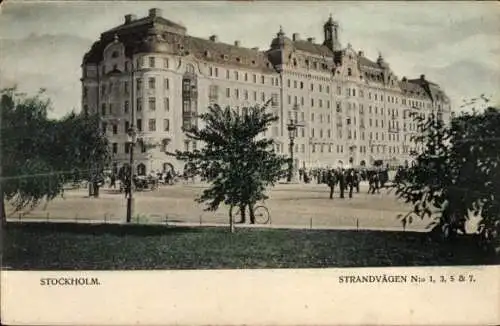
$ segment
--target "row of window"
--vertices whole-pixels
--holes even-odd
[[[149,119],[148,122],[148,131],[152,132],[157,131],[157,120],[155,119]],[[163,119],[163,127],[162,131],[167,132],[171,131],[170,130],[170,120],[168,119]],[[136,126],[135,126],[139,132],[143,132],[143,123],[142,119],[137,119],[136,122]],[[116,124],[111,124],[111,131],[113,135],[117,135],[118,133],[118,125]],[[123,133],[127,133],[130,127],[130,122],[125,120],[124,125]],[[102,129],[103,133],[107,133],[108,131],[108,123],[106,122],[102,122]]]
[[[260,82],[260,84],[266,84],[266,79],[270,80],[270,86],[279,86],[279,78],[271,76],[266,77],[265,75],[260,75],[260,79],[257,74],[252,74],[250,79],[250,74],[246,72],[232,71],[232,74],[230,69],[226,69],[226,73],[225,76],[227,80],[243,81],[248,82],[250,81],[256,84],[256,83]],[[219,67],[209,67],[209,76],[214,77],[219,77]],[[221,70],[224,68],[220,68]],[[232,79],[231,76],[232,75]]]
[[[112,115],[119,112],[114,111],[115,108],[114,103],[101,103],[101,116]],[[155,111],[157,108],[157,102],[155,97],[149,97],[147,103],[149,111]],[[143,109],[143,98],[136,98],[136,111],[140,113]],[[166,96],[163,100],[163,107],[164,111],[169,112],[170,108],[170,98]],[[129,113],[130,109],[130,101],[126,100],[123,103],[123,113]]]
[[[104,96],[113,94],[119,90],[114,88],[119,84],[122,83],[122,93],[126,95],[130,94],[129,81],[117,82],[115,83],[111,81],[107,84],[101,84],[100,91],[100,96]],[[148,77],[148,88],[153,90],[157,88],[157,77]],[[143,82],[143,78],[136,78],[136,90],[139,91],[142,89]],[[163,88],[166,90],[170,90],[170,78],[163,78]],[[83,87],[83,96],[85,99],[88,95],[88,87]]]
[[[235,89],[231,90],[231,88],[226,88],[226,98],[234,97],[236,99],[240,99],[249,100],[249,91],[247,90],[240,91],[240,89]],[[209,98],[211,102],[216,98],[218,98],[217,91],[218,90],[217,85],[211,85],[209,92]],[[272,107],[275,107],[279,105],[278,94],[276,93],[272,93],[270,98]],[[260,101],[265,102],[270,99],[266,97],[265,92],[260,92]],[[257,101],[258,97],[258,92],[253,90],[253,95],[252,97],[253,101]]]

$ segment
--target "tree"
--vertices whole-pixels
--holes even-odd
[[[43,97],[43,90],[34,96],[18,93],[15,88],[0,90],[1,127],[0,132],[1,171],[0,198],[2,224],[6,222],[5,200],[11,201],[16,211],[38,205],[43,199],[50,200],[54,198],[62,192],[64,183],[75,177],[75,171],[89,171],[90,162],[95,162],[97,166],[103,167],[109,160],[109,150],[107,141],[99,127],[99,118],[95,116],[88,116],[81,114],[71,113],[60,120],[48,119],[48,112],[51,108],[51,102]]]
[[[413,139],[423,147],[421,152],[415,155],[415,164],[406,171],[405,178],[395,183],[396,194],[407,202],[413,204],[413,210],[407,215],[403,217],[403,223],[412,222],[411,214],[415,214],[422,218],[437,213],[436,220],[432,224],[439,230],[444,232],[446,237],[456,235],[458,230],[465,231],[464,225],[471,212],[481,216],[481,223],[485,229],[493,230],[498,227],[500,216],[500,148],[500,112],[497,108],[489,107],[483,112],[463,113],[453,119],[448,126],[437,117],[431,114],[426,120],[418,116],[414,117],[421,132]]]
[[[176,157],[194,165],[198,171],[202,171],[211,186],[203,192],[197,201],[207,203],[206,210],[217,210],[221,203],[241,207],[241,219],[245,222],[245,206],[249,206],[250,214],[250,222],[255,223],[252,209],[256,202],[267,198],[265,191],[268,186],[272,185],[286,174],[286,167],[288,160],[274,152],[273,139],[259,138],[278,117],[266,111],[267,105],[262,107],[256,106],[243,109],[241,114],[229,107],[223,109],[217,105],[210,106],[207,113],[199,116],[204,125],[202,129],[195,127],[185,130],[187,137],[195,141],[201,141],[204,146],[199,150],[176,152]]]

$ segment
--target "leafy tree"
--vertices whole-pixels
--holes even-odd
[[[412,213],[422,218],[434,214],[436,220],[432,223],[436,230],[443,231],[447,237],[456,235],[458,230],[465,231],[464,225],[471,212],[481,216],[481,223],[484,229],[497,232],[500,218],[500,112],[498,108],[489,107],[483,112],[464,113],[454,118],[448,126],[432,114],[426,120],[418,116],[414,117],[421,132],[413,140],[423,148],[420,152],[415,154],[415,164],[406,171],[405,178],[395,183],[396,193],[408,203],[413,204],[413,210],[402,219],[403,223],[412,222]]]
[[[274,152],[273,140],[260,137],[278,117],[266,112],[267,106],[244,108],[241,114],[229,107],[224,109],[217,105],[210,106],[207,113],[199,116],[204,125],[202,129],[195,127],[185,130],[187,137],[196,141],[201,141],[204,146],[200,150],[176,152],[176,157],[194,165],[198,171],[202,172],[211,186],[203,192],[197,201],[207,203],[206,210],[217,210],[220,204],[232,205],[241,207],[241,219],[245,221],[245,206],[250,207],[250,222],[255,223],[252,209],[256,202],[267,198],[265,191],[266,187],[272,185],[286,174],[286,167],[288,160]]]
[[[2,224],[6,221],[4,200],[10,201],[16,210],[37,206],[43,199],[50,200],[62,193],[65,182],[75,179],[75,170],[78,174],[90,172],[91,161],[95,169],[101,169],[109,161],[109,150],[107,141],[99,127],[99,117],[72,113],[59,120],[50,119],[47,114],[51,107],[51,102],[43,97],[43,91],[31,97],[17,92],[15,88],[2,90],[0,103],[1,115],[1,172],[0,197]]]

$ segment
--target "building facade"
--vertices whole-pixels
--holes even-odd
[[[331,17],[323,26],[324,38],[320,44],[312,38],[301,39],[298,33],[290,38],[280,29],[267,50],[243,47],[239,41],[229,44],[221,43],[215,35],[204,39],[188,35],[185,27],[163,18],[159,9],[151,9],[148,16],[138,19],[133,15],[126,15],[123,24],[103,33],[84,56],[82,67],[82,107],[85,112],[98,113],[102,116],[102,126],[111,143],[115,170],[129,161],[128,129],[135,127],[141,141],[134,152],[137,173],[141,174],[173,168],[181,173],[185,165],[166,154],[179,150],[191,150],[203,145],[189,140],[182,129],[200,123],[196,117],[212,104],[231,107],[238,110],[257,104],[270,103],[268,109],[280,118],[263,136],[275,139],[277,153],[289,155],[289,137],[287,126],[292,119],[299,126],[296,132],[294,151],[294,168],[335,166],[340,164],[369,165],[378,160],[395,165],[411,160],[410,152],[416,148],[409,138],[418,130],[410,112],[426,116],[432,113],[445,121],[450,120],[451,110],[449,99],[439,86],[427,80],[423,75],[416,79],[398,78],[380,54],[376,62],[365,57],[362,51],[355,51],[350,44],[343,48],[339,39],[339,25]]]

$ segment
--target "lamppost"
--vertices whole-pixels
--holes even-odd
[[[128,137],[128,141],[127,141],[129,149],[129,176],[128,180],[129,184],[127,185],[129,191],[127,199],[127,212],[126,219],[127,223],[131,222],[133,210],[133,190],[132,190],[134,170],[134,149],[137,139],[137,133],[135,129],[132,125],[127,132]]]
[[[290,158],[289,169],[287,178],[287,182],[291,182],[294,174],[294,156],[293,158],[294,150],[294,142],[297,132],[298,127],[300,127],[303,125],[297,124],[292,118],[287,126],[289,137],[290,142],[289,143]]]

